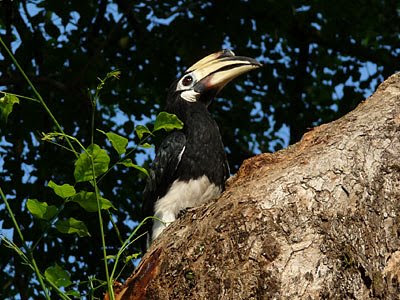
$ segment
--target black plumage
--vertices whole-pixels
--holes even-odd
[[[182,77],[171,85],[168,95],[165,111],[175,114],[184,124],[183,129],[168,134],[159,147],[149,173],[150,177],[144,191],[144,200],[143,207],[145,216],[155,216],[167,222],[173,222],[181,210],[189,207],[198,205],[217,196],[223,191],[225,182],[229,175],[229,169],[224,147],[218,126],[209,113],[207,108],[217,93],[222,89],[225,84],[242,73],[260,66],[258,62],[251,58],[234,56],[233,52],[225,50],[205,57],[190,68]],[[165,225],[156,220],[149,222],[145,227],[148,232],[147,246],[162,230]]]
[[[179,179],[185,181],[206,175],[210,181],[223,189],[225,182],[229,175],[229,169],[225,151],[219,129],[215,121],[207,110],[207,102],[200,101],[192,103],[181,100],[177,94],[174,99],[178,99],[175,103],[166,106],[166,111],[177,115],[184,123],[183,133],[186,138],[186,147],[179,165],[172,179]]]

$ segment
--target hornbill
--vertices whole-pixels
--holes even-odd
[[[155,238],[156,239],[167,225],[177,219],[179,213],[190,207],[195,207],[220,195],[224,188],[224,184],[230,174],[227,160],[218,126],[208,111],[207,108],[213,99],[227,83],[241,74],[262,66],[259,62],[252,58],[237,56],[230,50],[223,50],[207,56],[193,65],[177,80],[170,86],[165,111],[176,115],[184,124],[183,129],[169,134],[162,142],[157,152],[149,173],[149,177],[143,195],[144,201],[143,206],[144,216],[154,216],[164,222],[153,219],[152,224],[147,225],[147,248]]]

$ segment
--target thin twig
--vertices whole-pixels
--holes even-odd
[[[19,98],[28,100],[40,103],[40,101],[34,98],[29,97],[21,95],[19,95],[17,94],[4,91],[0,91],[0,93],[7,95],[5,94],[7,94],[15,96]]]
[[[8,54],[29,85],[32,89],[37,98],[40,102],[47,113],[53,121],[56,126],[60,132],[65,134],[61,126],[56,119],[46,104],[41,96],[24,71],[21,67],[16,59],[4,42],[0,36],[0,43],[5,49]],[[74,153],[77,158],[78,154],[72,144],[68,139],[67,142]]]
[[[12,221],[20,239],[22,242],[24,248],[27,252],[30,257],[30,261],[38,279],[41,286],[44,292],[46,299],[50,300],[50,296],[48,290],[43,281],[43,279],[35,260],[32,252],[26,243],[26,242],[17,222],[15,218],[12,210],[0,186],[0,194],[5,204]]]

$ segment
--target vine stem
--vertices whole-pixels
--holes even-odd
[[[35,260],[32,252],[26,243],[23,235],[21,231],[15,218],[11,208],[0,186],[0,194],[5,204],[9,214],[11,218],[15,228],[22,242],[24,248],[27,252],[29,256],[34,270],[41,286],[45,294],[46,299],[51,300],[50,296],[46,287],[43,281],[43,279]]]
[[[0,91],[0,93],[4,94],[5,95],[12,95],[17,97],[23,99],[29,100],[35,102],[40,103],[40,101],[36,99],[29,97],[17,94],[4,91]]]
[[[115,298],[112,281],[110,279],[106,247],[104,231],[102,215],[101,214],[101,209],[99,196],[99,192],[97,184],[95,172],[94,163],[92,155],[89,155],[91,162],[92,168],[93,182],[93,186],[94,186],[97,205],[98,216],[101,235],[102,244],[106,277],[107,283],[107,288],[110,299],[114,300]],[[100,83],[96,89],[95,95],[91,97],[92,110],[91,119],[91,146],[93,147],[94,143],[95,121],[95,117],[97,102],[99,98],[99,94],[104,85],[107,78],[105,79],[100,79],[99,77]],[[115,222],[112,221],[113,227]],[[110,217],[111,220],[111,214]]]
[[[16,59],[12,53],[4,42],[0,36],[0,43],[4,48],[24,78],[32,89],[32,90],[41,104],[56,126],[61,133],[65,134],[61,126],[56,119],[37,90],[21,67]],[[69,146],[74,153],[77,158],[78,154],[72,144],[68,139],[67,142]]]
[[[105,238],[103,225],[103,221],[101,213],[101,208],[98,188],[95,177],[95,171],[93,158],[91,154],[89,154],[89,155],[91,162],[93,178],[93,182],[92,180],[94,186],[97,205],[98,216],[100,229],[101,233],[101,238],[103,251],[104,263],[105,270],[107,282],[107,286],[108,292],[109,295],[111,300],[115,300],[114,292],[111,280],[110,279],[108,267],[108,262],[106,248]]]
[[[137,233],[140,228],[150,219],[157,220],[165,224],[163,221],[156,217],[150,216],[142,220],[141,222],[130,235],[125,241],[119,250],[116,256],[114,266],[111,275],[111,280],[114,280],[114,274],[115,274],[118,263],[119,260],[123,252],[134,242],[147,233],[144,233],[132,240],[132,239]]]

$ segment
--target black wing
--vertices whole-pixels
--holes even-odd
[[[154,205],[157,200],[165,195],[168,189],[175,179],[175,172],[178,166],[185,148],[186,142],[186,138],[183,132],[177,131],[168,135],[161,144],[156,154],[155,160],[153,162],[149,171],[149,177],[143,193],[143,217],[151,216],[154,214],[153,209]],[[144,229],[150,233],[152,222],[146,222]]]

